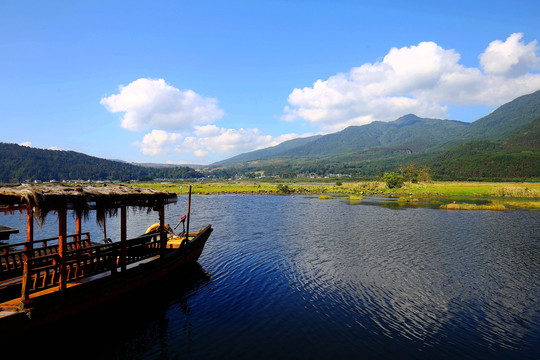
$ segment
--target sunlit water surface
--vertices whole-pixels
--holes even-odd
[[[503,212],[481,211],[447,211],[427,207],[401,208],[391,199],[368,199],[355,203],[340,199],[325,200],[304,196],[223,196],[192,196],[191,228],[196,229],[211,223],[214,230],[197,265],[186,274],[168,279],[167,283],[145,290],[145,296],[137,294],[114,307],[55,329],[54,341],[65,338],[64,349],[83,349],[81,356],[116,359],[206,359],[210,358],[261,359],[355,359],[359,358],[540,359],[540,212],[521,210]],[[138,235],[157,219],[157,214],[135,211],[128,214],[129,237]],[[22,233],[11,237],[11,241],[24,241],[25,217],[15,214],[2,217],[2,224],[20,228]],[[187,207],[187,197],[180,197],[178,203],[167,208],[167,222],[174,226]],[[36,237],[55,236],[57,231],[56,217],[51,214],[42,230],[36,232]],[[107,237],[119,237],[119,219],[110,217],[107,221]],[[91,217],[83,228],[99,238],[103,235],[101,229]],[[74,219],[67,227],[74,232]],[[79,330],[85,337],[73,335]]]

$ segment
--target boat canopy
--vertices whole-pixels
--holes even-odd
[[[63,209],[76,211],[77,215],[87,217],[90,210],[96,210],[97,218],[100,223],[107,216],[116,214],[118,209],[125,206],[151,209],[171,203],[175,203],[177,199],[176,194],[149,188],[139,188],[120,185],[86,186],[44,185],[22,184],[24,185],[5,185],[0,187],[0,211],[10,211],[28,209],[32,210],[35,217],[43,222],[48,212]]]

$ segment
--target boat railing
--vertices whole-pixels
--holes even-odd
[[[23,242],[0,245],[0,280],[22,275],[23,264],[25,255],[33,258],[37,258],[58,253],[58,237],[53,237],[27,242]],[[90,234],[86,232],[84,233],[68,235],[66,238],[66,247],[68,251],[89,247],[93,245],[90,239]]]
[[[62,275],[66,284],[86,278],[108,272],[112,275],[125,269],[127,265],[152,257],[159,255],[161,250],[161,243],[157,234],[150,234],[127,240],[125,241],[125,250],[122,242],[117,242],[95,245],[83,248],[74,249],[67,251],[63,259],[58,253],[34,257],[24,255],[23,266],[23,273],[21,278],[23,299],[28,299],[33,293],[60,285]]]
[[[87,248],[68,251],[64,260],[58,253],[41,256],[33,258],[26,258],[24,262],[22,281],[23,287],[22,292],[28,294],[58,286],[63,272],[67,282],[70,282],[88,277],[109,271],[115,272],[117,267],[117,259],[119,254],[118,243],[95,245]]]

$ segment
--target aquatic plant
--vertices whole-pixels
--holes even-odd
[[[323,195],[325,194],[321,195],[317,198],[320,199],[334,199],[334,197],[329,195]]]
[[[440,207],[441,209],[452,210],[483,210],[500,211],[504,211],[508,209],[503,205],[501,204],[491,204],[479,205],[475,204],[463,203],[459,204],[454,202],[454,203],[442,205]]]

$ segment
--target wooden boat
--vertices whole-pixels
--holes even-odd
[[[165,205],[176,202],[176,194],[150,189],[139,189],[123,186],[82,187],[21,185],[0,187],[0,212],[26,211],[27,217],[27,242],[0,245],[0,336],[8,336],[59,320],[113,300],[160,279],[197,261],[212,230],[211,224],[196,232],[189,232],[191,188],[189,194],[187,218],[187,229],[181,236],[166,230],[164,219]],[[120,240],[115,242],[106,239],[98,243],[91,240],[90,234],[81,231],[82,219],[88,216],[88,211],[96,211],[97,220],[105,226],[105,215],[117,214],[120,209]],[[158,229],[132,239],[127,239],[126,212],[128,206],[157,211],[160,219]],[[43,223],[49,212],[56,212],[58,216],[59,232],[56,238],[34,240],[34,219]],[[71,211],[76,215],[76,234],[68,235],[66,231],[66,215]]]

